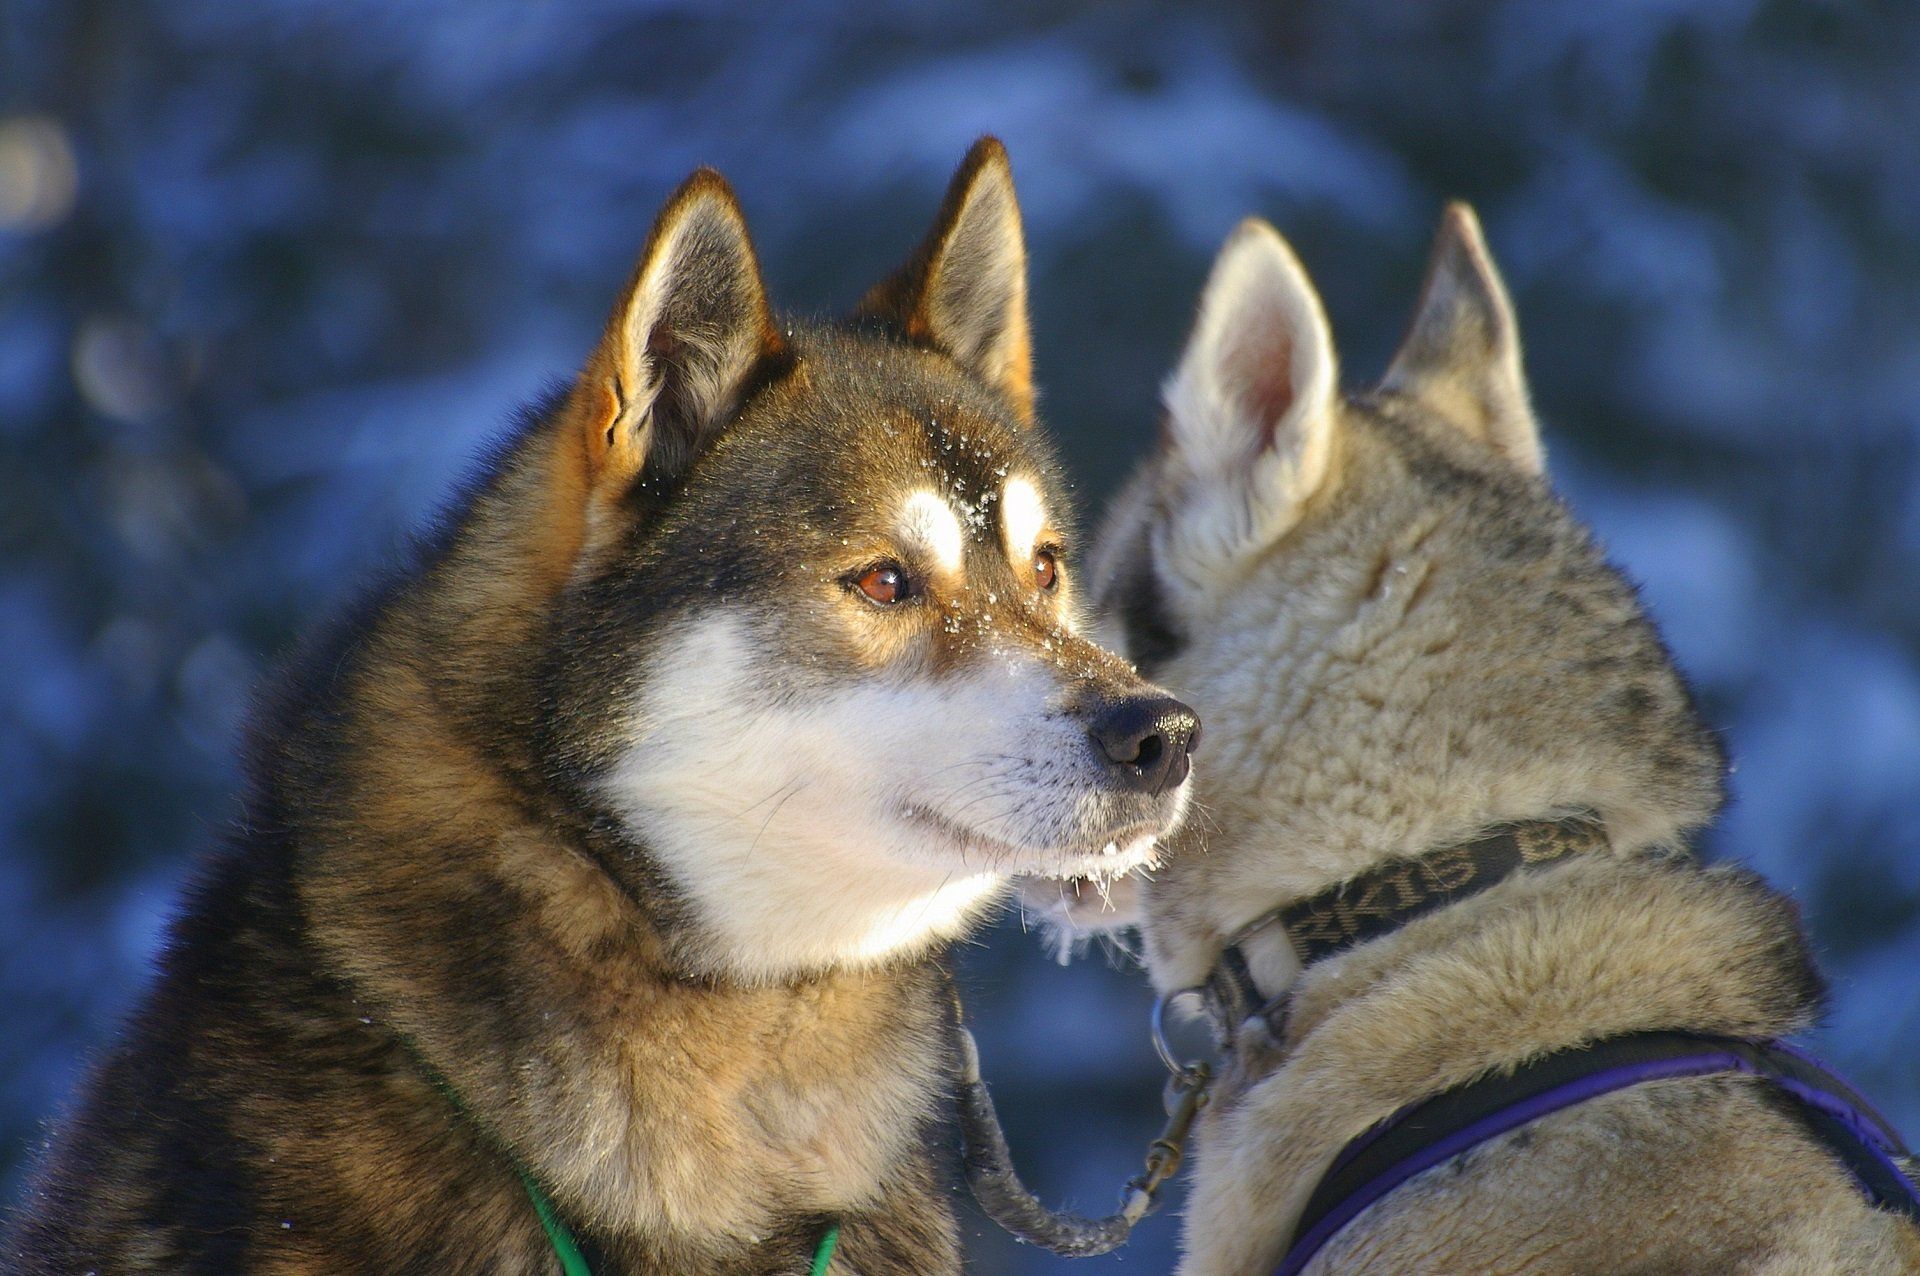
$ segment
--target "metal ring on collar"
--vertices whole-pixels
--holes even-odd
[[[1202,1061],[1192,1060],[1182,1062],[1176,1056],[1166,1034],[1165,1016],[1168,1009],[1186,997],[1204,998],[1204,988],[1197,985],[1176,990],[1156,998],[1151,1012],[1151,1035],[1156,1052],[1166,1068],[1176,1079],[1187,1080],[1203,1065]]]

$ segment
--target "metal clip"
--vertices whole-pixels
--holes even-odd
[[[1168,1086],[1168,1119],[1159,1136],[1149,1145],[1143,1174],[1128,1182],[1129,1195],[1136,1189],[1147,1198],[1142,1213],[1149,1212],[1157,1205],[1156,1195],[1160,1187],[1177,1173],[1184,1159],[1184,1146],[1194,1120],[1208,1100],[1212,1071],[1211,1066],[1202,1060],[1186,1064],[1183,1071],[1172,1078]]]
[[[1162,1099],[1168,1118],[1159,1136],[1149,1145],[1143,1173],[1129,1180],[1123,1193],[1122,1215],[1134,1223],[1157,1207],[1159,1188],[1177,1172],[1184,1159],[1184,1146],[1195,1118],[1207,1101],[1213,1074],[1211,1065],[1203,1060],[1181,1060],[1175,1053],[1166,1031],[1167,1008],[1184,997],[1202,995],[1202,989],[1195,987],[1176,991],[1156,999],[1151,1016],[1151,1033],[1154,1047],[1170,1076]]]
[[[1213,1072],[1208,1062],[1177,1060],[1165,1035],[1164,1004],[1199,989],[1188,989],[1155,1002],[1152,1018],[1153,1044],[1171,1074],[1164,1100],[1169,1117],[1158,1137],[1148,1146],[1144,1171],[1126,1182],[1118,1211],[1104,1218],[1090,1219],[1049,1210],[1020,1182],[981,1072],[976,1042],[959,1017],[957,996],[955,1002],[958,1055],[956,1099],[963,1144],[963,1164],[973,1195],[989,1218],[1017,1238],[1069,1257],[1105,1254],[1125,1242],[1133,1226],[1158,1205],[1157,1190],[1176,1173],[1184,1158],[1184,1146],[1195,1117],[1206,1103]]]
[[[1169,1008],[1185,998],[1192,997],[1199,998],[1204,996],[1204,988],[1194,985],[1156,998],[1151,1013],[1151,1026],[1152,1042],[1159,1057],[1171,1076],[1177,1080],[1188,1077],[1197,1069],[1207,1066],[1198,1061],[1179,1061],[1173,1049],[1166,1032],[1166,1015]]]

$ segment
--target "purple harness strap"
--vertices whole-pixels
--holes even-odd
[[[1909,1155],[1889,1126],[1848,1086],[1806,1054],[1777,1042],[1754,1042],[1678,1033],[1643,1033],[1552,1054],[1509,1073],[1484,1078],[1401,1110],[1346,1145],[1311,1198],[1276,1276],[1296,1276],[1344,1226],[1409,1179],[1487,1141],[1547,1115],[1611,1092],[1658,1080],[1736,1072],[1766,1080],[1802,1106],[1811,1132],[1836,1153],[1870,1201],[1920,1221],[1920,1195],[1896,1159]]]

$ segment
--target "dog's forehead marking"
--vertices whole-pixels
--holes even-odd
[[[928,554],[937,565],[946,571],[960,571],[964,560],[964,534],[960,517],[947,501],[931,490],[921,489],[910,494],[903,505],[900,524],[902,538]]]
[[[1009,555],[1017,561],[1031,554],[1047,524],[1047,514],[1039,491],[1031,481],[1020,476],[1007,479],[1002,492],[1002,528]]]

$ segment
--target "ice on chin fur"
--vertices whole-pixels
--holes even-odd
[[[774,692],[751,617],[727,608],[702,618],[648,661],[627,743],[600,783],[602,794],[691,903],[710,938],[703,946],[713,967],[736,977],[775,980],[801,971],[903,958],[964,933],[1017,874],[1111,879],[1151,861],[1160,829],[1118,828],[1114,798],[1102,785],[1080,721],[1058,707],[1064,681],[1039,658],[1014,649],[981,656],[973,672],[940,680],[887,674],[816,690]],[[1191,784],[1182,784],[1163,826],[1178,822]]]

